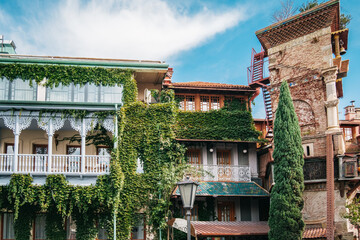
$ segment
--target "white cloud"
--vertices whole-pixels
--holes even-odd
[[[95,0],[85,3],[75,0],[69,0],[57,6],[44,17],[31,19],[27,19],[26,25],[17,28],[11,34],[18,47],[17,53],[74,56],[124,58],[147,59],[165,59],[180,52],[198,46],[215,35],[235,26],[241,21],[246,20],[245,9],[239,6],[235,8],[220,11],[204,8],[193,14],[162,0],[117,0]]]

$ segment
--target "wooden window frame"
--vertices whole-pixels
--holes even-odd
[[[194,204],[193,208],[191,209],[191,213],[190,220],[193,221],[199,221],[199,217],[198,204]],[[183,207],[181,209],[182,215],[185,219],[186,217],[186,211]]]
[[[229,165],[230,167],[231,163],[231,150],[227,149],[217,149],[216,152],[216,157],[217,165]],[[224,164],[226,163],[219,163],[219,156],[218,158],[219,154],[225,155],[224,154],[224,153],[228,154],[228,163]],[[223,156],[222,157],[225,161],[225,157]]]
[[[197,149],[193,148],[195,149],[188,149],[186,153],[187,160],[189,160],[188,154],[190,153],[191,154],[191,158],[190,156],[191,160],[195,154],[198,156],[198,163],[194,163],[193,161],[189,161],[186,163],[193,164],[202,164],[201,151],[201,149]]]
[[[229,100],[235,99],[239,99],[243,101],[246,105],[246,108],[249,109],[249,101],[247,100],[247,96],[242,95],[242,96],[233,95],[211,94],[190,93],[179,93],[174,96],[183,98],[184,105],[184,109],[181,110],[185,111],[189,111],[190,110],[186,110],[186,97],[190,96],[194,97],[195,107],[196,108],[192,111],[202,111],[201,97],[209,97],[209,110],[213,110],[212,107],[212,98],[218,98],[219,100],[220,105],[220,109],[224,107],[224,104],[226,100],[231,99]]]
[[[237,220],[235,218],[235,206],[234,202],[228,201],[223,201],[225,202],[220,202],[217,204],[218,216],[218,221],[224,221],[221,218],[221,210],[222,210],[221,206],[228,206],[229,208],[229,214],[230,214],[229,216],[230,222]]]

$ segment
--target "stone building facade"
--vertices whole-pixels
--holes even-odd
[[[349,61],[341,59],[340,50],[344,51],[347,47],[347,29],[343,30],[339,28],[340,4],[338,0],[331,0],[314,8],[260,30],[256,34],[264,50],[264,55],[268,57],[270,77],[266,80],[261,79],[251,83],[264,87],[264,82],[271,97],[271,105],[274,117],[276,112],[279,97],[281,81],[288,81],[296,113],[298,117],[302,135],[302,142],[304,150],[305,164],[304,168],[305,184],[303,217],[307,228],[327,228],[327,239],[335,239],[340,236],[344,239],[352,239],[353,234],[348,232],[347,221],[343,218],[347,198],[345,192],[348,181],[343,178],[343,159],[345,151],[343,135],[339,125],[338,108],[339,99],[342,95],[342,78],[346,76]],[[267,173],[264,177],[267,182],[272,175],[269,165]],[[262,157],[264,151],[260,151],[260,160],[268,158]],[[271,165],[272,161],[266,160],[266,164]],[[260,166],[265,164],[260,162]]]

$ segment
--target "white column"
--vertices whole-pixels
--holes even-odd
[[[48,132],[48,159],[47,172],[49,172],[50,174],[52,167],[51,169],[52,163],[52,150],[53,134],[53,121],[51,117],[49,121]]]
[[[327,111],[327,134],[331,133],[332,134],[341,132],[339,125],[338,110],[338,105],[339,101],[337,97],[336,86],[337,73],[338,71],[337,66],[334,66],[323,70],[322,74],[324,78],[324,81],[326,85],[326,99],[325,104]]]
[[[82,123],[81,132],[81,173],[85,173],[85,156],[86,140],[86,124],[85,119],[82,119],[81,125]]]
[[[13,168],[13,172],[17,172],[18,170],[18,162],[19,144],[20,127],[19,124],[19,117],[20,116],[16,115],[15,120],[15,129],[14,133],[15,137],[14,142],[14,151]]]

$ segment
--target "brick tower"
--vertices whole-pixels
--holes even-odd
[[[338,181],[338,176],[344,152],[344,142],[339,125],[338,110],[339,99],[342,95],[342,78],[347,75],[349,60],[342,61],[341,56],[347,48],[348,29],[340,30],[339,21],[340,12],[339,0],[332,0],[280,22],[274,24],[256,32],[258,38],[264,51],[253,55],[252,65],[249,71],[251,76],[249,84],[263,89],[266,109],[272,108],[272,113],[266,115],[270,121],[277,110],[281,81],[288,82],[301,129],[305,160],[304,174],[305,178],[305,190],[304,194],[305,206],[303,212],[303,217],[307,227],[326,228],[328,240],[340,235],[345,239],[348,234],[346,220],[342,218],[342,214],[345,210],[346,198],[344,191],[345,182]],[[269,78],[264,76],[256,65],[260,58],[264,59],[268,58]],[[263,62],[259,64],[264,66]]]

